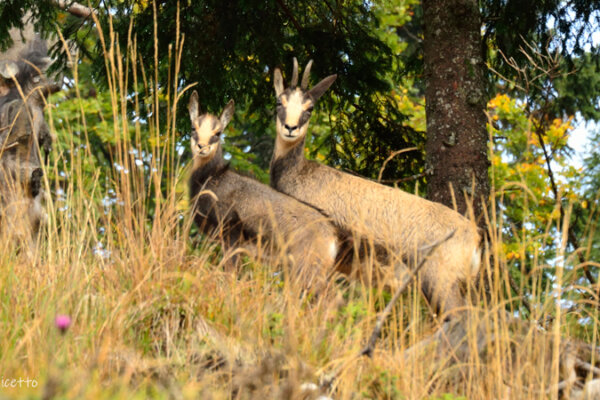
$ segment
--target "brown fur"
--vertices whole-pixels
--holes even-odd
[[[197,224],[207,233],[220,235],[228,246],[240,246],[249,243],[265,242],[276,252],[285,251],[291,260],[295,275],[299,276],[304,287],[316,288],[325,283],[334,266],[338,245],[336,230],[320,212],[257,181],[239,174],[229,169],[227,163],[223,160],[220,140],[214,140],[215,135],[223,130],[231,116],[223,115],[220,120],[208,114],[199,117],[197,109],[197,95],[194,91],[190,105],[190,113],[195,131],[191,134],[194,157],[194,168],[190,181],[190,196],[193,202],[194,217]],[[232,102],[229,114],[233,113]]]
[[[308,121],[289,121],[287,110],[279,109],[274,156],[271,163],[271,186],[284,193],[313,206],[332,219],[339,228],[352,232],[356,236],[370,239],[404,260],[414,259],[419,248],[440,239],[452,230],[456,231],[453,237],[442,245],[432,254],[421,272],[421,280],[423,291],[439,312],[449,311],[465,304],[465,298],[460,288],[472,279],[477,272],[480,260],[480,237],[474,224],[456,212],[440,204],[432,202],[411,194],[358,177],[306,159],[304,155],[304,147]],[[296,104],[306,105],[299,96],[314,102],[334,80],[329,77],[307,92],[293,88],[283,91],[281,74],[277,69],[274,76],[278,102],[284,103],[287,96],[291,99],[296,95]],[[295,126],[300,134],[294,139],[290,138],[286,126]],[[316,87],[319,92],[318,96],[313,95]]]

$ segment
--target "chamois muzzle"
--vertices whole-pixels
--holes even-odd
[[[210,144],[202,145],[204,144],[198,143],[197,145],[198,151],[198,155],[203,157],[207,156],[211,153],[211,149],[212,145]]]
[[[295,137],[298,135],[294,134],[295,129],[296,131],[298,127],[299,126],[290,126],[286,124],[284,124],[285,129],[289,132],[285,135],[288,137]]]

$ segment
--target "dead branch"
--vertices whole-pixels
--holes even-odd
[[[290,10],[282,0],[277,0],[276,2],[278,5],[282,10],[288,17],[298,32],[302,32],[302,27],[294,16]]]
[[[394,157],[402,153],[411,151],[416,150],[417,150],[417,147],[409,147],[411,148],[402,149],[394,152],[389,156],[386,158],[379,172],[377,182],[381,182],[383,172],[388,162],[392,160]]]
[[[517,388],[527,393],[539,395],[549,395],[553,393],[567,388],[574,385],[575,382],[567,381],[562,381],[556,384],[551,386],[544,390],[537,390],[528,388],[524,386],[516,386],[510,382],[504,379],[504,384],[511,388]]]
[[[597,376],[600,376],[600,368],[596,367],[593,365],[582,360],[578,359],[575,362],[575,366],[593,374]]]
[[[404,279],[392,298],[378,318],[372,333],[365,348],[360,353],[361,356],[366,355],[364,356],[372,357],[376,342],[380,335],[385,321],[392,310],[395,303],[415,277],[426,262],[429,256],[437,247],[451,238],[455,234],[456,230],[453,230],[443,238],[433,243],[427,245],[419,249],[419,254],[426,252],[413,272],[407,271],[404,275]]]
[[[420,262],[413,271],[407,270],[403,276],[402,282],[394,294],[392,298],[378,318],[374,328],[365,347],[361,350],[359,354],[337,369],[321,382],[321,388],[330,387],[345,365],[363,356],[372,357],[376,342],[380,335],[385,321],[391,312],[398,299],[417,275],[419,271],[424,265],[433,251],[439,246],[454,236],[456,230],[452,230],[451,232],[441,239],[422,247],[418,249],[418,254],[422,255]]]
[[[97,10],[83,5],[76,2],[71,2],[67,0],[53,0],[53,3],[58,7],[64,10],[77,17],[82,18],[88,18],[93,14],[97,14]]]
[[[382,180],[381,179],[380,183],[388,183],[395,184],[407,182],[419,179],[426,176],[428,172],[424,172],[422,173],[416,174],[408,177],[396,179]]]

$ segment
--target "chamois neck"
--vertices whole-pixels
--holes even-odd
[[[278,134],[275,144],[274,152],[271,163],[272,164],[277,160],[283,158],[292,158],[300,162],[305,159],[304,150],[305,145],[305,141],[306,135],[297,142],[291,144],[280,139]]]
[[[3,108],[5,104],[7,104],[15,100],[21,100],[21,96],[20,96],[17,88],[10,88],[7,93],[3,94],[5,95],[0,96],[0,108]]]
[[[207,161],[199,157],[194,157],[193,164],[193,172],[195,179],[203,181],[210,177],[217,175],[223,170],[227,167],[228,163],[224,159],[222,153],[222,147],[220,143],[215,152],[214,156]]]
[[[278,146],[282,144],[276,141],[275,149],[270,166],[270,172],[271,184],[277,187],[279,181],[283,176],[285,174],[293,170],[301,169],[307,161],[304,153],[305,139],[303,138],[295,144],[288,147],[287,151],[283,152],[281,151],[277,152]]]

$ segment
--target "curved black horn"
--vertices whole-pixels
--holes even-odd
[[[297,86],[298,80],[298,62],[296,58],[294,56],[293,61],[293,70],[292,77],[290,85],[291,88],[295,88]]]
[[[304,71],[301,83],[301,88],[302,90],[306,90],[308,86],[310,74],[310,70],[312,66],[313,60],[310,60],[306,66]]]

